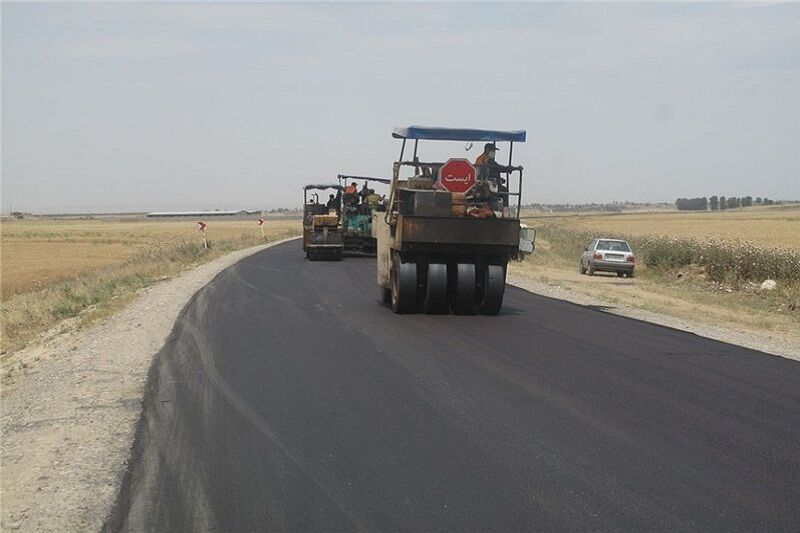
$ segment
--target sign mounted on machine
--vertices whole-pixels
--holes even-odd
[[[439,169],[439,178],[436,184],[437,188],[446,190],[452,193],[465,193],[471,189],[476,183],[476,169],[467,159],[459,158],[451,158]]]

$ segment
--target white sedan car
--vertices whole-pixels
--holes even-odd
[[[593,240],[585,249],[580,260],[580,273],[591,275],[599,271],[616,273],[618,277],[626,276],[630,278],[634,277],[635,257],[629,245],[626,241],[618,239],[600,238]]]

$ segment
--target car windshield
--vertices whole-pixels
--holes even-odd
[[[626,241],[605,240],[599,240],[596,249],[599,250],[615,251],[624,252],[629,252],[630,248]]]

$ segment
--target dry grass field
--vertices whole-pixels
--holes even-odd
[[[602,214],[540,214],[526,218],[527,223],[538,230],[536,254],[523,263],[512,265],[512,273],[623,304],[737,329],[793,334],[800,331],[800,203],[788,206],[755,207],[714,212],[669,212]],[[627,238],[637,256],[637,279],[622,280],[602,274],[591,277],[578,274],[578,261],[583,248],[592,238],[602,236]],[[761,282],[767,278],[777,280],[776,290],[764,291],[759,289]]]
[[[734,242],[749,242],[768,247],[789,248],[800,250],[800,203],[784,206],[752,207],[712,212],[670,211],[603,214],[566,214],[532,216],[527,220],[534,226],[555,218],[572,228],[604,231],[611,234],[662,236],[703,240],[718,239]]]
[[[205,250],[202,246],[202,238],[193,219],[164,221],[130,217],[126,219],[102,218],[83,220],[32,218],[21,220],[4,220],[0,225],[0,283],[2,298],[2,330],[4,351],[17,349],[37,335],[63,319],[80,315],[90,320],[119,306],[138,289],[160,279],[176,274],[183,268],[211,259],[229,251],[300,233],[300,220],[266,220],[264,239],[255,220],[208,220],[207,236],[212,248]]]
[[[80,220],[25,219],[0,222],[0,237],[2,241],[2,255],[0,259],[0,270],[2,274],[2,296],[4,300],[13,295],[43,288],[56,282],[73,279],[121,264],[155,247],[175,245],[181,243],[203,243],[194,220],[124,220],[102,219]],[[228,250],[233,242],[255,243],[262,238],[257,222],[248,220],[211,220],[206,234],[211,242],[224,241]],[[283,234],[299,227],[299,220],[270,220],[265,223],[265,235]]]

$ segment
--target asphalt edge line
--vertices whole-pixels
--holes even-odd
[[[173,322],[169,334],[158,351],[152,355],[144,385],[142,389],[137,420],[135,424],[133,437],[122,473],[118,478],[118,489],[110,509],[107,510],[101,531],[106,532],[124,531],[125,527],[124,519],[128,515],[122,513],[122,505],[131,501],[130,491],[134,465],[142,454],[142,444],[146,427],[145,415],[148,402],[154,402],[155,395],[153,390],[158,378],[158,363],[176,339],[178,325],[196,300],[200,293],[228,270],[234,267],[242,261],[264,250],[302,238],[302,236],[293,236],[233,252],[242,254],[235,262],[226,266],[214,274],[212,278],[189,297]]]

